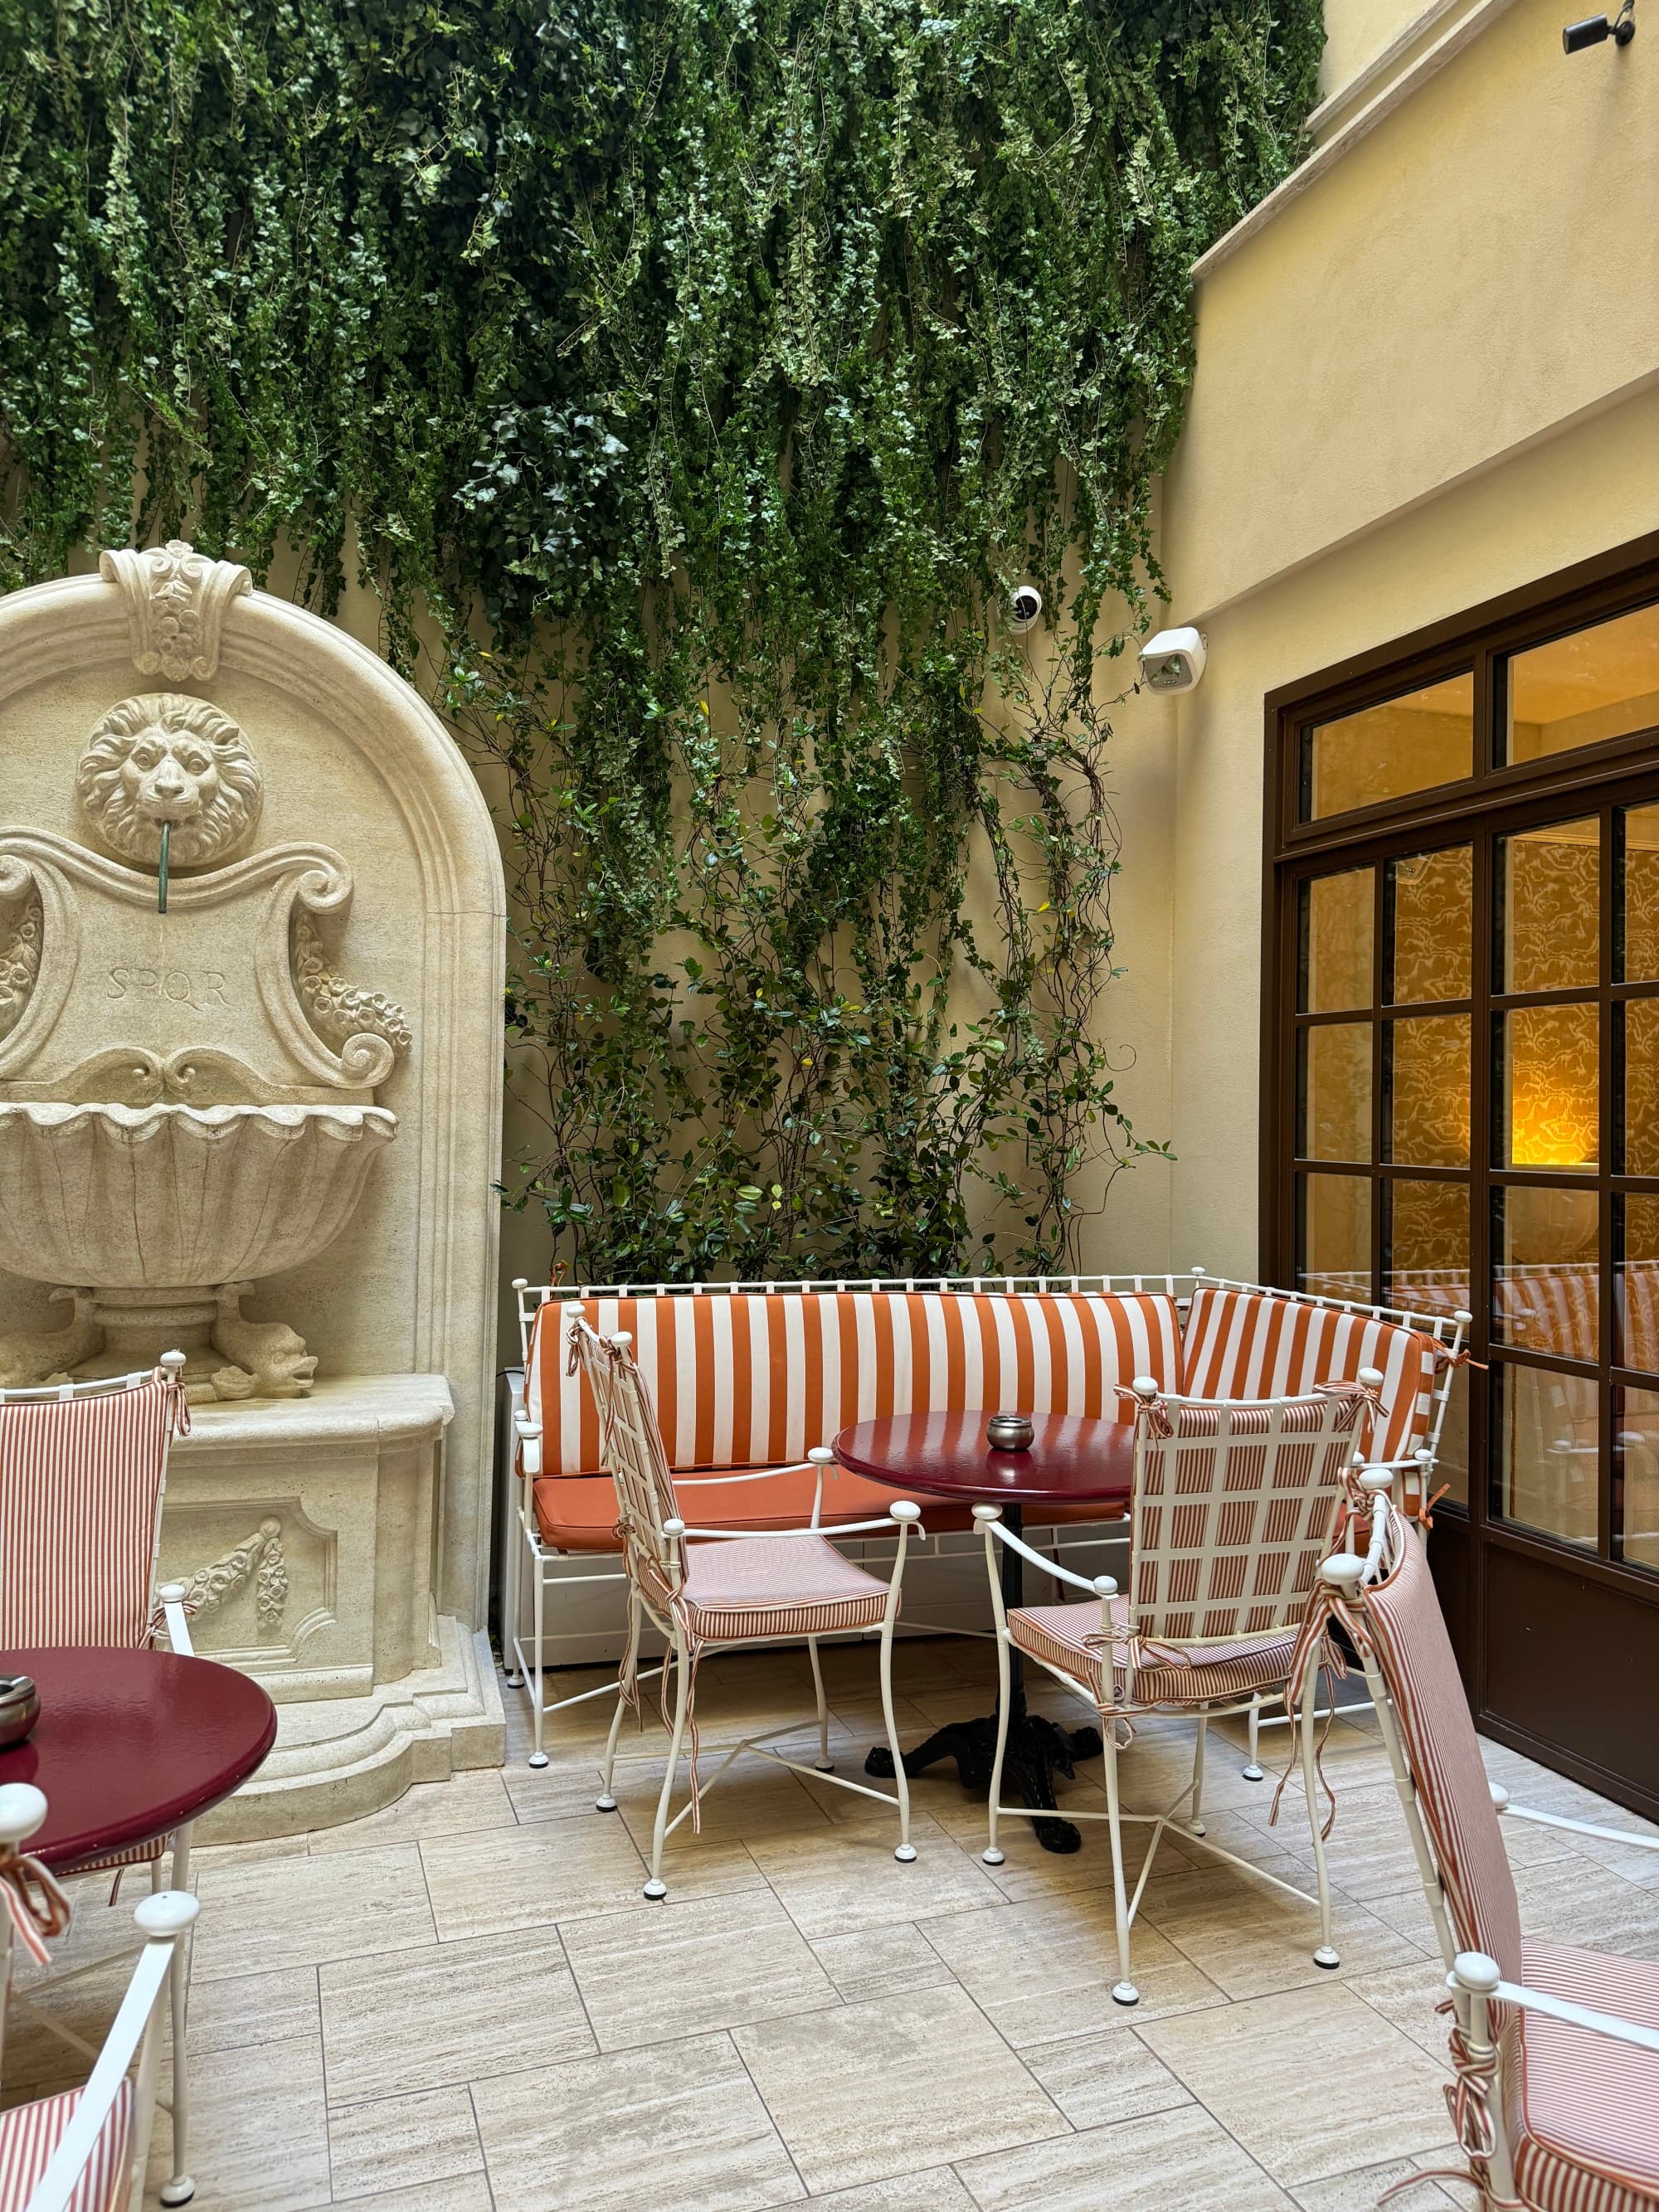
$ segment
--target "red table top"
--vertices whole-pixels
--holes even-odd
[[[988,1412],[931,1412],[869,1420],[844,1428],[833,1440],[836,1459],[851,1470],[887,1486],[964,1502],[1039,1505],[1126,1504],[1131,1493],[1133,1455],[1133,1423],[1066,1415],[1034,1415],[1034,1442],[1026,1451],[993,1450],[985,1441]]]
[[[24,1848],[59,1873],[149,1840],[204,1813],[231,1795],[264,1760],[275,1738],[277,1717],[270,1698],[258,1684],[230,1667],[202,1659],[142,1650],[77,1647],[0,1651],[0,1674],[30,1675],[40,1691],[40,1716],[26,1741],[0,1751],[0,1784],[32,1783],[47,1796],[48,1819]]]

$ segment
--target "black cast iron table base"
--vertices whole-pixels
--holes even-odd
[[[1054,1775],[1073,1778],[1076,1762],[1100,1756],[1103,1747],[1099,1731],[1091,1727],[1071,1730],[1026,1710],[1022,1653],[1011,1645],[1010,1652],[1010,1722],[1000,1798],[1006,1804],[1054,1808]],[[999,1716],[994,1715],[946,1724],[902,1759],[906,1777],[915,1777],[946,1758],[954,1759],[963,1787],[988,1794],[995,1756]],[[1059,1817],[1031,1823],[1043,1849],[1060,1855],[1077,1852],[1082,1842],[1078,1826]],[[1023,1604],[1023,1561],[1018,1553],[1000,1545],[1000,1576],[1005,1610],[1014,1611]],[[864,1771],[872,1778],[892,1778],[894,1771],[890,1751],[878,1745],[867,1754]],[[1012,1534],[1022,1534],[1022,1515],[1018,1504],[1004,1505],[1004,1521]]]

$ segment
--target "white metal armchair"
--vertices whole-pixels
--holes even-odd
[[[682,1517],[654,1412],[625,1333],[602,1338],[580,1316],[572,1324],[573,1357],[582,1362],[599,1410],[605,1458],[614,1478],[629,1599],[628,1638],[605,1759],[601,1812],[615,1811],[614,1763],[623,1711],[638,1700],[637,1662],[641,1625],[648,1620],[666,1639],[676,1691],[670,1743],[655,1819],[647,1899],[666,1896],[661,1865],[667,1837],[688,1815],[699,1826],[701,1798],[694,1707],[698,1662],[713,1650],[787,1642],[807,1644],[817,1690],[819,1759],[810,1769],[756,1736],[731,1747],[709,1779],[711,1785],[745,1749],[896,1808],[899,1861],[913,1862],[908,1786],[899,1754],[891,1689],[891,1657],[907,1541],[920,1516],[915,1504],[896,1501],[889,1515],[836,1534],[881,1533],[897,1536],[891,1576],[884,1582],[845,1559],[814,1525],[756,1535],[688,1525]],[[896,1771],[892,1795],[833,1773],[829,1758],[827,1703],[817,1648],[821,1637],[880,1632],[880,1682],[886,1730]],[[690,1750],[690,1801],[671,1821],[669,1813],[681,1752]]]
[[[184,1355],[173,1352],[152,1373],[0,1393],[0,1649],[81,1645],[141,1650],[164,1630],[172,1650],[191,1656],[183,1584],[155,1585],[155,1575],[168,1454],[173,1437],[188,1431],[189,1418],[181,1381]],[[169,2207],[186,2203],[195,2190],[188,2169],[188,2082],[184,2053],[190,1944],[182,1938],[169,1953],[176,2060],[171,2099],[174,2168],[161,2195]],[[128,1866],[148,1865],[152,1893],[188,1889],[191,1832],[187,1824],[167,1837],[95,1863],[118,1878]],[[96,2057],[89,2045],[33,2001],[49,1986],[76,1978],[109,1962],[106,1955],[41,1983],[14,2001],[87,2058]]]
[[[1368,1369],[1355,1387],[1339,1386],[1304,1397],[1242,1402],[1163,1398],[1148,1377],[1138,1380],[1128,1595],[1107,1576],[1091,1582],[1042,1560],[1001,1525],[998,1507],[980,1506],[997,1629],[1000,1692],[999,1743],[992,1780],[986,1862],[1000,1864],[999,1820],[1045,1816],[1042,1808],[1000,1803],[1013,1653],[1036,1662],[1095,1707],[1102,1720],[1107,1811],[1091,1814],[1067,1802],[1067,1820],[1104,1820],[1109,1828],[1120,1978],[1111,1994],[1125,2007],[1139,2002],[1130,1967],[1131,1930],[1164,1833],[1172,1832],[1319,1909],[1321,1934],[1316,1962],[1337,1966],[1316,1782],[1310,1693],[1323,1645],[1298,1641],[1303,1618],[1347,1487],[1354,1433],[1382,1379]],[[1317,1878],[1316,1899],[1222,1848],[1206,1835],[1201,1815],[1206,1738],[1211,1719],[1247,1712],[1262,1695],[1280,1695],[1301,1717],[1301,1757]],[[1120,1802],[1118,1730],[1135,1715],[1188,1715],[1197,1722],[1193,1777],[1174,1802],[1158,1813],[1125,1813]],[[1005,1610],[995,1556],[997,1544],[1010,1546],[1091,1596],[1085,1602]],[[1124,1822],[1151,1824],[1152,1836],[1133,1894],[1127,1893],[1121,1837]]]
[[[1468,2169],[1448,2177],[1472,2185],[1486,2212],[1637,2212],[1659,2205],[1659,1964],[1524,1936],[1498,1814],[1611,1839],[1630,1847],[1659,1850],[1659,1839],[1524,1809],[1489,1781],[1421,1542],[1389,1499],[1386,1473],[1371,1480],[1374,1498],[1367,1547],[1327,1560],[1318,1603],[1326,1619],[1340,1621],[1361,1657],[1374,1698],[1424,1887],[1447,1965],[1453,2083],[1446,2095]]]
[[[158,2014],[198,1910],[193,1896],[166,1890],[146,1897],[133,1916],[142,1942],[137,1964],[107,2037],[82,2088],[12,2106],[0,2113],[0,2212],[141,2212],[160,2062]],[[67,1927],[68,1909],[49,1874],[19,1849],[46,1818],[46,1800],[31,1785],[0,1787],[0,2036],[9,1990],[14,1929],[37,1958],[46,1956],[46,1936]]]

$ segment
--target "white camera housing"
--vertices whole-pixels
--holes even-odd
[[[1011,595],[1009,627],[1016,634],[1024,634],[1033,629],[1042,613],[1043,602],[1041,592],[1030,582],[1018,586]]]
[[[1145,642],[1139,651],[1139,679],[1152,690],[1162,693],[1182,693],[1195,689],[1203,674],[1206,659],[1205,640],[1196,628],[1187,626],[1161,631]]]

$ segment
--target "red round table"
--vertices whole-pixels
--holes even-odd
[[[987,1413],[931,1413],[883,1418],[851,1425],[835,1437],[834,1451],[840,1464],[896,1492],[999,1505],[1009,1532],[1020,1534],[1026,1507],[1098,1508],[1102,1516],[1127,1507],[1133,1481],[1133,1424],[1072,1415],[1034,1415],[1032,1445],[1022,1451],[996,1450],[986,1442]],[[1099,1756],[1103,1742],[1094,1728],[1070,1730],[1026,1710],[1022,1654],[1009,1647],[1010,1709],[1002,1792],[1007,1802],[1053,1808],[1054,1771],[1071,1776],[1078,1759]],[[945,1757],[954,1758],[964,1786],[989,1789],[999,1722],[994,1715],[945,1725],[902,1759],[907,1775],[916,1775]],[[1024,1602],[1024,1560],[1012,1547],[997,1547],[1004,1607],[1012,1611]],[[1056,1818],[1032,1824],[1045,1849],[1074,1852],[1081,1841],[1076,1826]],[[866,1771],[874,1776],[892,1776],[891,1755],[878,1746],[866,1758]]]
[[[28,1851],[63,1874],[165,1834],[205,1813],[230,1796],[263,1763],[277,1729],[275,1706],[259,1685],[228,1666],[201,1659],[141,1650],[69,1647],[0,1651],[0,1674],[30,1675],[40,1691],[40,1715],[26,1741],[0,1751],[0,1784],[29,1783],[42,1790],[49,1803],[46,1820],[27,1844]]]

